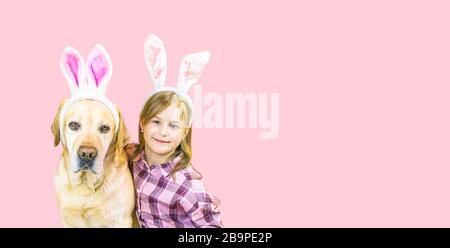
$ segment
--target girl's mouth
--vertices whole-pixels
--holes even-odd
[[[157,139],[158,138],[152,138],[155,140],[160,143],[169,143],[169,141],[165,141]]]

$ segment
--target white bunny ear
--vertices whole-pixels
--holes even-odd
[[[87,61],[87,71],[89,87],[89,90],[96,91],[102,94],[105,94],[108,84],[112,74],[112,65],[111,60],[109,55],[101,44],[97,44],[92,50],[89,55]]]
[[[183,59],[180,68],[178,80],[177,85],[177,90],[181,91],[186,93],[191,87],[194,84],[198,81],[204,68],[208,62],[210,57],[210,51],[205,51],[186,55]]]
[[[85,64],[83,59],[79,53],[74,48],[70,47],[66,47],[63,52],[61,56],[60,66],[64,76],[68,82],[71,93],[74,94],[81,88],[85,87]]]
[[[165,83],[167,71],[167,57],[165,48],[163,43],[161,39],[157,36],[151,33],[145,40],[144,45],[144,52],[145,60],[151,79],[154,84],[155,88],[161,88]]]

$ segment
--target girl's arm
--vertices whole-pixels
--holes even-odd
[[[220,201],[215,197],[207,192],[206,189],[201,180],[192,180],[192,187],[190,187],[189,192],[181,199],[180,204],[184,210],[189,216],[196,227],[223,227],[223,226],[219,209]]]

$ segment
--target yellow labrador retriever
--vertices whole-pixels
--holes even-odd
[[[111,74],[112,66],[108,55],[101,45],[97,45],[92,51],[85,66],[82,58],[74,48],[66,48],[61,59],[61,67],[71,89],[72,97],[61,102],[52,126],[55,147],[61,142],[63,149],[58,170],[54,179],[57,201],[61,212],[64,227],[131,227],[133,222],[134,198],[134,187],[132,177],[128,167],[127,155],[123,148],[128,141],[129,137],[120,112],[104,95]]]

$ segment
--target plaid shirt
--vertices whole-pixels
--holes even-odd
[[[161,164],[148,165],[144,151],[132,161],[133,168],[132,168],[136,192],[136,214],[141,227],[223,227],[220,217],[220,212],[217,208],[220,203],[218,199],[208,193],[198,174],[190,166],[175,173],[175,179],[169,175],[172,168],[180,161],[181,157],[179,156],[172,161]]]

